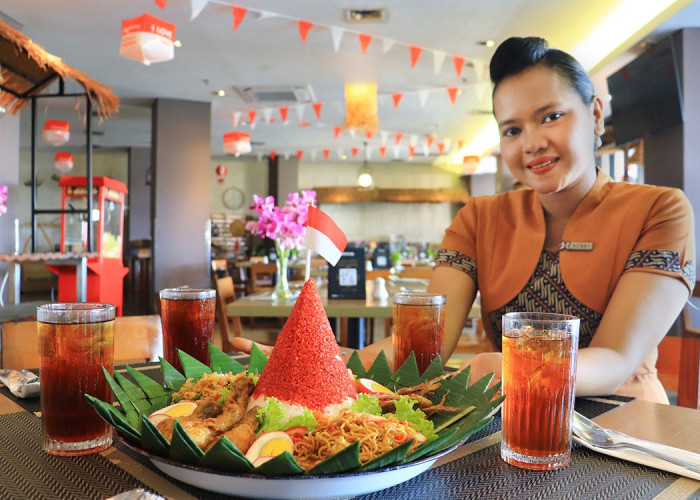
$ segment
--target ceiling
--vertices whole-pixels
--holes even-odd
[[[162,10],[154,0],[124,0],[109,2],[74,0],[35,3],[26,0],[4,0],[0,8],[2,19],[69,64],[110,87],[122,99],[119,113],[101,123],[95,122],[94,145],[109,148],[150,145],[150,107],[155,97],[212,102],[212,156],[223,155],[223,134],[232,130],[235,113],[247,122],[249,110],[257,113],[255,127],[239,122],[238,130],[250,132],[253,144],[252,156],[304,154],[304,160],[321,160],[326,149],[332,160],[357,148],[356,160],[364,159],[364,142],[371,160],[380,160],[379,146],[387,145],[386,160],[409,158],[409,144],[415,143],[415,161],[426,161],[427,137],[433,137],[427,160],[437,160],[439,142],[456,157],[456,145],[465,145],[458,155],[481,154],[495,144],[484,132],[492,123],[487,65],[494,48],[483,45],[484,40],[501,41],[510,36],[535,34],[547,38],[551,45],[575,53],[591,69],[597,82],[604,82],[604,76],[630,58],[638,42],[681,27],[700,27],[700,1],[679,0],[650,24],[616,41],[613,33],[596,34],[595,28],[607,20],[615,32],[628,15],[618,15],[620,4],[633,4],[638,12],[642,3],[619,0],[458,0],[371,0],[357,1],[279,0],[209,0],[170,0]],[[121,21],[147,12],[177,25],[176,38],[182,43],[173,60],[147,66],[119,55]],[[345,117],[344,87],[347,82],[377,82],[379,131],[370,138],[344,130],[334,139],[335,127],[343,125]],[[311,89],[311,101],[321,103],[320,119],[309,102],[283,101],[246,102],[234,89]],[[42,99],[38,112],[40,121],[63,113],[76,123],[80,118],[73,99],[62,99],[62,105]],[[379,22],[351,23],[345,19],[345,9],[385,9],[386,20]],[[249,8],[238,28],[233,30],[233,4]],[[586,38],[605,42],[602,48],[579,53]],[[300,38],[298,20],[313,22],[305,44]],[[373,36],[366,54],[362,55],[358,33]],[[423,48],[415,67],[411,67],[410,45]],[[459,78],[455,69],[454,55],[466,59]],[[281,123],[279,107],[289,106],[287,124]],[[447,87],[457,87],[461,92],[451,104]],[[345,30],[336,51],[331,33]],[[70,145],[83,142],[75,126]],[[394,149],[396,134],[403,134],[398,149]],[[392,94],[403,94],[395,108]],[[227,93],[223,98],[215,94],[221,88]],[[444,62],[436,69],[436,64],[444,54]],[[274,120],[266,124],[266,114]]]

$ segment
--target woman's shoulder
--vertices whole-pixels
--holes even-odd
[[[616,201],[626,203],[639,203],[645,201],[651,205],[674,206],[692,210],[690,203],[685,194],[681,189],[672,187],[644,184],[634,184],[623,182],[611,182],[608,198],[612,201]]]

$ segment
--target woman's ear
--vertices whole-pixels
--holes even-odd
[[[594,129],[595,135],[599,137],[602,136],[605,130],[604,121],[604,107],[602,99],[598,95],[594,96],[591,104],[594,122]]]

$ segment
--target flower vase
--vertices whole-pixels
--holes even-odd
[[[291,300],[293,295],[289,287],[288,276],[289,249],[280,249],[278,245],[277,246],[276,275],[276,286],[271,296],[273,300],[282,301]]]

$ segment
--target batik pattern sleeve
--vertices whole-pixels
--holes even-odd
[[[692,207],[681,190],[670,189],[662,192],[651,208],[639,238],[625,265],[625,272],[638,271],[649,272],[671,276],[683,281],[691,292],[695,283],[696,273],[694,230],[694,220]]]
[[[459,212],[447,230],[436,258],[436,266],[448,266],[461,270],[471,277],[478,289],[476,253],[476,238],[477,210],[475,205],[470,199]]]

